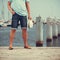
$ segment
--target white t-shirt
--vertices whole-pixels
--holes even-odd
[[[29,0],[7,0],[11,2],[11,8],[18,14],[22,16],[27,16],[27,12],[25,3],[31,1]]]

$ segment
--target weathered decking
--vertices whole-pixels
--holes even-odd
[[[58,47],[42,47],[36,48],[38,47],[32,47],[32,49],[25,49],[22,47],[14,47],[14,49],[12,50],[8,50],[8,47],[0,47],[0,60],[60,60],[60,48]]]

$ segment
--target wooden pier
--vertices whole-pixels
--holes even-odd
[[[0,60],[60,60],[60,48],[58,47],[32,47],[32,49],[25,49],[22,47],[14,47],[14,49],[13,50],[9,50],[8,47],[0,47]]]

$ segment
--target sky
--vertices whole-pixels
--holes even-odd
[[[50,16],[51,17],[55,17],[60,18],[60,0],[30,0],[31,13],[32,19],[36,19],[37,16],[41,16],[43,20],[44,19],[45,19]],[[0,10],[1,10],[2,2],[1,4],[2,0],[0,0]],[[6,1],[8,0],[4,0],[4,4],[5,2]],[[0,12],[0,17],[1,15],[1,11]],[[6,5],[5,3],[4,7]],[[6,10],[6,12],[7,12],[7,11]]]
[[[60,0],[32,0],[30,1],[31,13],[34,20],[35,18],[35,17],[40,15],[43,19],[46,19],[47,17],[51,17],[55,18],[53,17],[60,18]]]

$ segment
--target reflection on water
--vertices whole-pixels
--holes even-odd
[[[58,45],[58,39],[53,39],[53,47],[57,47]]]
[[[58,47],[60,47],[60,37],[58,37]]]
[[[48,48],[49,47],[60,47],[60,37],[56,37],[58,38],[54,38],[51,40],[46,42]]]
[[[52,39],[47,39],[46,42],[46,46],[48,47],[52,47]]]

